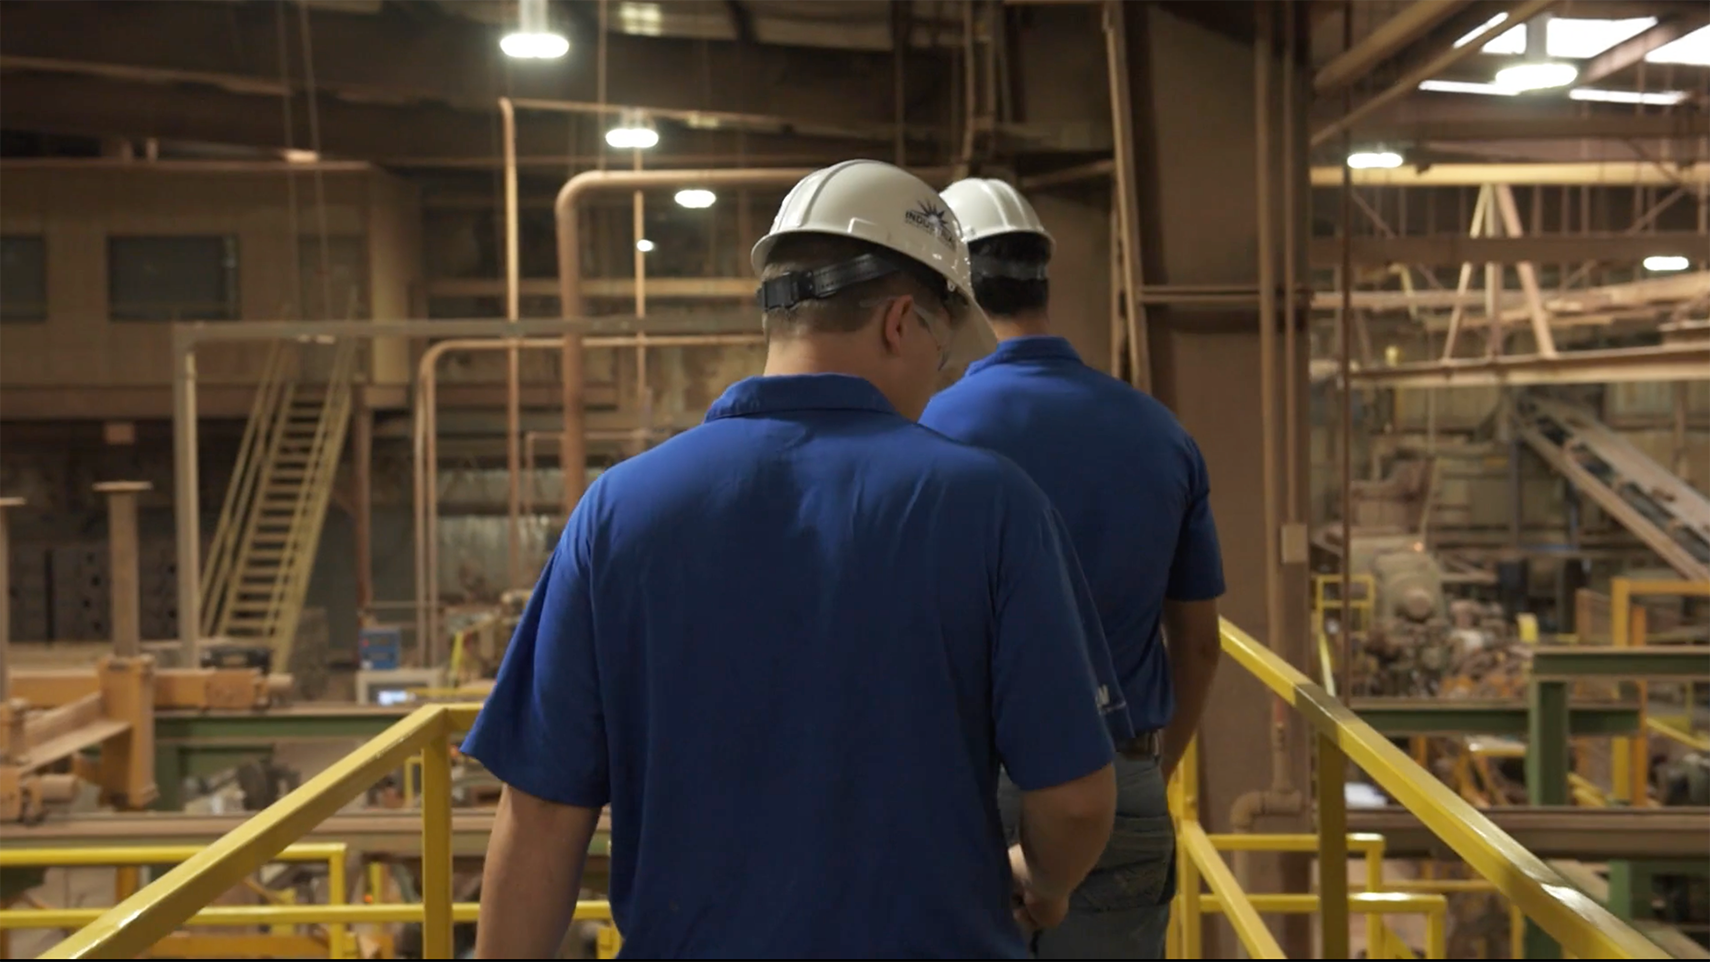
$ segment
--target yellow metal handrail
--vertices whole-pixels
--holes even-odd
[[[1317,754],[1318,855],[1321,866],[1341,865],[1347,862],[1345,763],[1351,760],[1516,906],[1568,951],[1581,958],[1670,958],[1667,954],[1567,881],[1441,782],[1412,761],[1388,739],[1265,646],[1226,620],[1222,621],[1222,649],[1296,711],[1314,729]],[[1346,957],[1348,906],[1346,873],[1320,872],[1325,957]]]
[[[480,707],[473,705],[429,705],[415,711],[348,756],[116,906],[99,914],[91,923],[44,953],[40,958],[134,958],[177,929],[232,886],[267,862],[417,753],[423,756],[423,823],[421,915],[425,958],[449,958],[452,944],[450,736],[469,729]],[[314,922],[344,921],[336,915],[352,908],[404,910],[405,906],[268,906],[263,908],[277,912],[299,911]]]

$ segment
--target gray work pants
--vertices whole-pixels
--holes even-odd
[[[1071,897],[1069,913],[1061,925],[1037,934],[1032,941],[1033,956],[1039,959],[1163,959],[1171,904],[1175,889],[1175,833],[1167,805],[1166,787],[1157,758],[1138,760],[1118,755],[1115,764],[1117,780],[1117,812],[1111,838],[1098,863]],[[1004,773],[1000,778],[998,800],[1007,840],[1016,842],[1020,808],[1020,792]]]

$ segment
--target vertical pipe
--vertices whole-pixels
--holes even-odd
[[[112,598],[110,619],[115,658],[134,658],[140,655],[140,599],[138,547],[136,517],[136,494],[152,489],[148,482],[108,482],[94,485],[94,489],[108,498],[110,563],[109,578]]]
[[[196,364],[193,343],[179,345],[175,327],[173,349],[174,353],[173,412],[175,514],[178,603],[179,666],[195,667],[196,648],[200,631],[199,542],[199,483],[197,475],[197,423],[195,390]]]
[[[1649,806],[1648,781],[1649,759],[1647,722],[1649,685],[1648,680],[1640,679],[1635,684],[1637,690],[1638,724],[1635,734],[1631,740],[1629,752],[1629,784],[1628,795],[1631,806],[1637,809]],[[1631,643],[1634,648],[1646,646],[1647,620],[1647,609],[1641,606],[1634,606],[1630,621]]]
[[[1285,64],[1282,77],[1282,159],[1284,326],[1283,372],[1284,418],[1284,519],[1291,524],[1299,521],[1297,481],[1298,462],[1296,361],[1297,255],[1296,211],[1297,195],[1297,139],[1294,131],[1295,91],[1298,23],[1294,0],[1287,0],[1284,6],[1285,28]]]
[[[1272,219],[1271,81],[1274,8],[1269,3],[1255,5],[1254,76],[1255,118],[1255,157],[1257,217],[1260,369],[1259,377],[1264,538],[1264,584],[1266,615],[1265,633],[1274,649],[1279,648],[1283,630],[1282,601],[1277,574],[1278,559],[1276,415],[1275,390],[1277,300],[1276,295],[1276,257]]]
[[[647,433],[651,426],[652,397],[648,377],[648,352],[645,333],[638,332],[635,353],[636,396],[637,408],[637,427],[630,450],[632,455],[639,455],[645,448]],[[646,256],[638,244],[645,235],[645,205],[644,194],[640,189],[632,193],[632,231],[635,243],[633,252],[634,272],[634,300],[635,316],[643,319],[647,312],[646,289]],[[633,170],[642,170],[642,154],[637,149],[633,154]]]
[[[1340,200],[1341,264],[1340,288],[1342,293],[1339,330],[1340,349],[1339,366],[1342,401],[1340,432],[1340,481],[1342,562],[1341,569],[1340,602],[1341,679],[1339,688],[1343,698],[1353,699],[1352,666],[1355,655],[1352,632],[1351,583],[1352,554],[1352,438],[1351,325],[1353,312],[1351,295],[1354,279],[1352,264],[1352,193],[1351,170],[1345,162],[1352,149],[1351,125],[1344,126],[1342,141],[1342,183]],[[1343,50],[1352,48],[1353,12],[1352,0],[1343,3]],[[1352,86],[1344,90],[1343,102],[1344,117],[1352,112]]]
[[[1316,737],[1318,762],[1316,799],[1318,815],[1321,930],[1322,957],[1326,959],[1350,959],[1346,805],[1344,784],[1346,761],[1343,751],[1331,737],[1320,732]]]
[[[520,358],[518,349],[514,344],[507,350],[507,410],[506,443],[508,479],[507,510],[507,587],[518,588],[522,580],[520,514]],[[513,104],[508,97],[500,97],[499,102],[503,128],[504,152],[506,306],[506,319],[514,323],[520,319],[520,271],[515,117]]]
[[[9,606],[9,540],[8,509],[24,505],[24,499],[16,497],[0,497],[0,721],[5,714],[4,707],[9,698],[9,655],[10,633]]]
[[[1108,81],[1110,86],[1117,206],[1121,239],[1122,280],[1126,315],[1130,382],[1142,391],[1150,392],[1150,369],[1148,324],[1140,288],[1143,283],[1133,132],[1124,6],[1122,0],[1105,0],[1104,13]],[[1136,12],[1143,17],[1148,14],[1142,7]]]
[[[908,0],[901,0],[890,5],[893,51],[892,64],[894,127],[893,138],[894,163],[897,167],[907,167],[905,58],[912,46],[912,19]],[[746,242],[747,238],[744,234],[741,239]],[[746,207],[745,197],[742,205]]]
[[[356,415],[355,455],[356,511],[355,519],[356,535],[356,602],[359,613],[365,617],[373,606],[372,495],[373,411],[365,388],[361,393]]]
[[[422,854],[423,959],[450,959],[453,949],[451,832],[452,828],[450,750],[447,715],[442,711],[436,719],[434,736],[423,746],[421,807],[423,820]]]

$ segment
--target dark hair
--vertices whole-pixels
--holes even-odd
[[[764,329],[768,336],[807,333],[849,333],[860,329],[871,317],[859,304],[878,298],[908,295],[929,297],[928,306],[945,300],[945,281],[933,269],[888,249],[859,239],[832,234],[802,233],[782,236],[773,246],[760,276],[763,281],[791,272],[813,270],[849,261],[866,254],[877,254],[897,268],[895,272],[839,290],[828,298],[802,300],[793,305],[764,312]]]
[[[976,259],[973,274],[973,286],[977,300],[989,316],[1005,317],[1044,308],[1049,302],[1049,281],[1045,279],[1024,280],[981,272],[980,265]],[[976,258],[990,258],[1023,266],[1043,268],[1050,261],[1050,246],[1044,238],[1036,235],[1015,233],[1002,235],[971,243],[970,254]]]

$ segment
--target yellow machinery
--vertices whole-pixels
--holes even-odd
[[[379,921],[422,921],[424,958],[450,957],[453,921],[476,919],[478,907],[452,903],[451,738],[471,725],[479,706],[427,704],[354,753],[48,950],[41,958],[130,958],[146,952],[186,924],[354,924]],[[1177,958],[1199,958],[1200,920],[1207,911],[1225,914],[1252,958],[1282,958],[1281,949],[1259,917],[1266,912],[1316,912],[1321,920],[1322,958],[1349,958],[1349,914],[1367,916],[1374,957],[1411,957],[1384,919],[1395,913],[1423,914],[1427,919],[1426,957],[1443,955],[1443,896],[1418,883],[1386,885],[1380,869],[1367,871],[1366,892],[1349,893],[1348,872],[1323,872],[1318,893],[1252,895],[1241,890],[1220,852],[1243,848],[1316,852],[1321,865],[1347,865],[1350,851],[1360,851],[1370,864],[1382,862],[1382,838],[1347,835],[1344,789],[1347,762],[1357,765],[1521,913],[1580,959],[1669,958],[1662,950],[1578,890],[1314,683],[1246,634],[1224,622],[1223,649],[1295,711],[1312,732],[1316,755],[1318,832],[1316,836],[1210,835],[1200,826],[1192,772],[1197,760],[1185,760],[1172,788],[1182,853],[1170,953]],[[423,838],[421,904],[413,905],[203,907],[416,754],[421,757]],[[610,918],[608,903],[579,904],[577,918]],[[602,941],[602,954],[614,950],[615,934]]]

